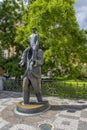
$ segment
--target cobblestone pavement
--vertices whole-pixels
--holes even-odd
[[[16,103],[22,100],[22,94],[20,93],[10,92],[4,91],[0,91],[0,130],[87,130],[87,101],[85,100],[74,100],[64,99],[60,99],[56,97],[44,97],[45,100],[46,98],[49,102],[51,106],[50,110],[49,110],[46,112],[42,113],[38,115],[30,116],[24,116],[18,115],[14,113],[14,109],[16,105]],[[34,100],[36,98],[34,97],[30,97]]]

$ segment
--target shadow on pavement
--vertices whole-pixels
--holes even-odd
[[[22,93],[9,91],[0,91],[0,99],[7,98],[13,98],[11,97],[16,98],[22,97]]]
[[[54,111],[62,111],[67,110],[67,112],[69,112],[74,113],[74,112],[82,110],[87,108],[87,105],[51,105],[51,108],[50,109]]]

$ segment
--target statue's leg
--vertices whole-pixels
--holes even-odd
[[[41,87],[40,88],[41,85],[39,84],[41,84],[39,79],[35,78],[34,77],[32,83],[31,81],[32,85],[32,86],[34,89],[35,94],[37,98],[38,102],[42,102]]]
[[[38,102],[42,102],[42,97],[41,92],[37,92],[39,93],[36,93],[36,95]]]
[[[31,50],[33,50],[32,59],[35,60],[37,59],[37,50],[36,45],[32,47],[34,48]],[[36,64],[33,65],[36,66]]]
[[[29,91],[30,88],[29,81],[27,77],[26,76],[23,80],[23,94],[24,104],[28,104],[29,103],[30,93],[30,89]],[[28,87],[28,85],[29,85],[29,86]]]

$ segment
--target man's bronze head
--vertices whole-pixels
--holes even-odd
[[[32,31],[34,34],[37,30],[37,28],[36,27],[32,27]]]

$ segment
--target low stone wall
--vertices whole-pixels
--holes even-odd
[[[0,79],[0,90],[3,90],[3,81],[1,76]]]

